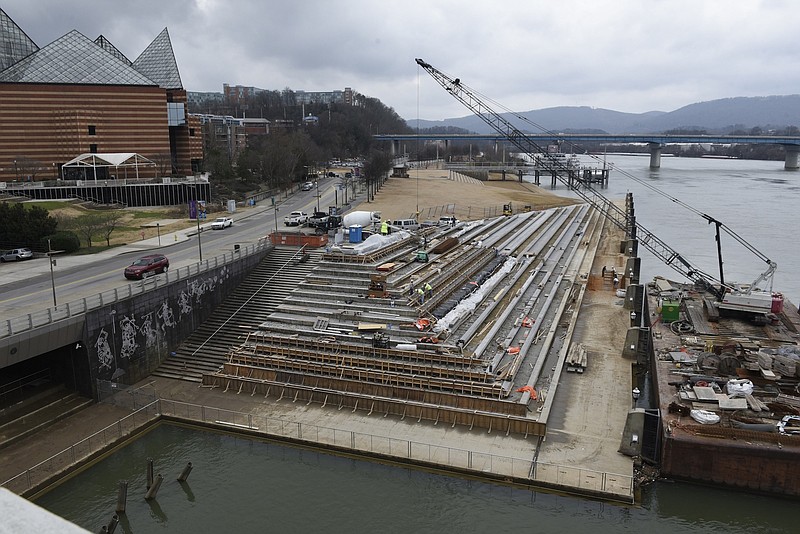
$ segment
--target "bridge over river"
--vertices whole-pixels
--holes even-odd
[[[526,138],[532,142],[542,145],[567,143],[568,146],[579,142],[586,142],[616,144],[630,144],[634,143],[647,144],[650,149],[650,168],[657,168],[661,167],[661,154],[663,147],[669,144],[766,144],[783,146],[785,153],[785,170],[795,170],[799,168],[798,157],[800,153],[800,136],[765,136],[743,135],[728,136],[722,135],[673,135],[651,134],[564,134],[542,133],[540,134],[524,134]],[[377,134],[372,137],[377,140],[391,142],[392,154],[401,152],[401,145],[420,141],[444,141],[446,145],[453,141],[492,141],[496,143],[507,142],[506,136],[495,133],[487,134]]]

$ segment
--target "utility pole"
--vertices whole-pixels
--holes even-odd
[[[51,279],[53,296],[54,308],[57,308],[56,291],[54,277],[54,267],[55,261],[52,256],[53,251],[52,251],[50,238],[48,241],[48,257],[50,265]]]

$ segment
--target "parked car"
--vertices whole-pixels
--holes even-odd
[[[312,227],[317,227],[326,224],[329,216],[329,214],[325,212],[314,212],[310,217],[308,221],[308,225]]]
[[[233,219],[229,217],[217,217],[211,224],[211,228],[214,230],[220,230],[232,226]]]
[[[410,218],[412,219],[403,219],[391,221],[390,225],[393,229],[398,230],[415,231],[419,229],[420,225],[416,219]]]
[[[299,211],[292,211],[290,214],[284,217],[284,224],[287,226],[294,226],[305,225],[308,221],[308,216],[305,212]]]
[[[19,261],[33,258],[33,252],[28,248],[19,248],[2,252],[0,256],[0,262],[15,261]]]
[[[309,191],[313,189],[314,187],[314,183],[312,182],[306,182],[301,186],[301,190],[304,191]]]
[[[443,216],[441,217],[440,217],[438,222],[438,226],[448,226],[455,227],[458,222],[457,218],[454,216]]]
[[[130,279],[141,279],[152,276],[159,273],[166,273],[169,267],[169,261],[167,257],[161,254],[152,254],[140,258],[135,261],[125,269],[124,274],[125,278]]]

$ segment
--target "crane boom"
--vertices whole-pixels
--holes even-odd
[[[628,220],[625,211],[588,185],[584,188],[575,187],[563,174],[568,171],[567,166],[553,157],[548,157],[546,152],[504,117],[495,111],[462,84],[459,78],[452,78],[421,59],[416,59],[416,63],[427,72],[449,93],[499,134],[503,136],[523,153],[531,157],[538,153],[546,169],[553,172],[558,180],[568,187],[607,218],[611,223],[624,231],[628,229]],[[635,221],[636,235],[640,243],[664,263],[700,287],[721,299],[726,287],[722,282],[693,265],[680,254],[655,235],[640,224]]]

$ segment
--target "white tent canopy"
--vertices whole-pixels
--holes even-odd
[[[97,167],[114,167],[117,172],[122,167],[127,176],[127,168],[134,168],[136,172],[136,178],[138,178],[139,167],[155,167],[156,163],[136,153],[85,153],[69,161],[62,166],[62,177],[65,168],[92,169],[95,182],[97,179]]]

